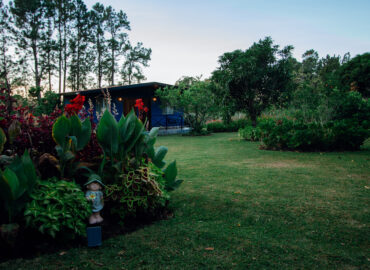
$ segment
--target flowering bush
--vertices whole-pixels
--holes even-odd
[[[10,149],[19,155],[23,154],[26,149],[31,149],[32,154],[38,156],[44,153],[54,153],[54,143],[51,134],[51,127],[56,118],[61,114],[61,110],[57,109],[49,115],[34,116],[32,113],[30,108],[26,106],[17,106],[15,98],[7,97],[4,88],[0,92],[0,127],[4,129],[4,131],[12,137],[5,146],[5,149]],[[11,110],[7,110],[8,104],[11,104]]]

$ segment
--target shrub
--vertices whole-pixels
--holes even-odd
[[[315,122],[307,123],[297,120],[285,119],[279,120],[267,119],[259,122],[259,127],[261,131],[262,140],[265,148],[277,150],[279,149],[311,151],[312,150],[357,150],[370,135],[369,128],[364,125],[350,119],[336,120],[330,121],[324,125]]]
[[[332,115],[328,120],[320,121],[319,112],[315,111],[317,115],[316,120],[309,121],[305,118],[301,117],[297,113],[295,119],[287,116],[281,116],[277,119],[267,117],[261,120],[258,126],[261,130],[262,140],[265,148],[272,149],[288,149],[292,150],[296,149],[305,151],[316,150],[357,150],[370,135],[370,101],[362,98],[361,94],[354,92],[344,93],[334,90],[329,101],[332,103]]]
[[[37,175],[32,161],[27,150],[21,157],[15,157],[13,161],[9,165],[5,167],[4,171],[0,170],[0,201],[4,203],[0,206],[4,206],[8,214],[8,223],[12,223],[14,218],[16,218],[17,214],[22,212],[27,202],[30,199],[29,196],[32,191],[37,180]],[[0,224],[6,220],[1,220],[5,217],[1,215],[0,220]]]
[[[31,195],[32,201],[28,204],[24,213],[27,226],[37,229],[42,233],[52,236],[54,239],[59,234],[63,234],[64,237],[73,238],[77,235],[83,236],[86,235],[86,220],[91,213],[91,207],[84,195],[80,187],[75,183],[53,178],[46,181],[40,181],[35,188],[33,193]]]
[[[240,129],[246,127],[247,125],[251,125],[251,124],[250,120],[246,119],[240,119],[233,121],[228,124],[224,124],[223,122],[219,121],[215,121],[211,122],[206,125],[208,131],[215,133],[220,132],[236,132]]]
[[[111,214],[118,214],[122,221],[127,215],[135,215],[140,212],[154,212],[158,207],[165,206],[166,202],[169,198],[167,191],[165,189],[164,178],[159,174],[153,173],[150,167],[141,167],[135,170],[130,170],[128,173],[121,175],[121,182],[118,184],[107,185],[105,189],[106,200],[111,202]],[[161,172],[159,168],[157,172]]]
[[[259,141],[261,138],[261,129],[258,127],[255,128],[251,126],[247,126],[244,128],[239,129],[239,136],[244,139],[250,141]]]

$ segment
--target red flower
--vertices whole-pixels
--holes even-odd
[[[144,112],[147,113],[148,112],[148,108],[146,107],[144,107]]]
[[[65,112],[69,115],[77,114],[82,108],[85,100],[85,96],[78,94],[75,98],[71,100],[71,103],[66,105],[65,108]]]
[[[144,107],[144,102],[143,104],[142,99],[137,99],[135,105],[134,106],[138,108],[139,112],[144,110],[143,105]]]

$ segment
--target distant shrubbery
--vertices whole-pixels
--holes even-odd
[[[247,126],[244,128],[239,129],[239,136],[244,139],[250,141],[259,141],[261,138],[261,130],[259,126],[255,127],[249,126]]]
[[[240,119],[233,121],[228,124],[225,124],[221,121],[215,121],[211,122],[206,125],[207,130],[214,133],[219,132],[236,132],[240,129],[245,127],[249,125],[251,125],[251,121],[247,119]]]
[[[261,138],[264,148],[269,149],[277,150],[281,149],[310,151],[315,150],[325,151],[336,150],[357,150],[370,135],[370,101],[362,98],[361,94],[357,92],[351,92],[341,95],[341,98],[336,98],[337,102],[335,108],[332,112],[330,120],[322,122],[317,120],[305,121],[303,117],[293,117],[283,116],[262,118],[259,123],[257,128],[247,127],[239,131],[241,137],[248,140],[257,140]]]

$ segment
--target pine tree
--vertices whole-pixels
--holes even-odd
[[[146,67],[148,66],[148,63],[151,58],[151,49],[144,48],[140,42],[134,47],[128,42],[125,54],[125,60],[122,66],[121,71],[121,77],[124,85],[125,84],[140,83],[141,81],[146,79],[143,74],[141,66]]]
[[[92,8],[90,12],[91,27],[92,35],[92,40],[93,45],[92,52],[94,55],[96,60],[93,66],[93,70],[96,75],[97,79],[97,86],[101,89],[103,77],[104,63],[105,58],[106,60],[106,40],[104,34],[104,26],[105,20],[104,11],[104,7],[101,3],[96,3]]]
[[[46,69],[44,63],[40,62],[40,52],[42,49],[41,43],[43,42],[43,38],[45,27],[45,2],[42,0],[29,0],[25,1],[21,0],[14,0],[11,4],[10,8],[15,20],[16,32],[18,43],[18,47],[22,50],[23,56],[23,61],[27,61],[31,57],[33,64],[33,70],[36,93],[39,101],[41,98],[41,80]]]
[[[87,83],[88,75],[91,69],[91,65],[92,59],[89,46],[90,34],[91,36],[90,25],[91,25],[90,18],[86,5],[80,0],[75,0],[75,6],[74,10],[72,14],[72,29],[71,38],[69,42],[70,56],[71,56],[70,63],[68,80],[73,91],[78,91],[81,87],[85,88]]]
[[[123,30],[130,30],[129,20],[128,22],[127,15],[122,11],[117,12],[109,5],[105,10],[105,16],[106,20],[105,25],[105,30],[109,33],[110,37],[107,41],[110,53],[107,59],[107,69],[105,74],[110,85],[114,85],[114,78],[115,76],[117,63],[121,49],[124,47],[127,40],[127,34]]]

